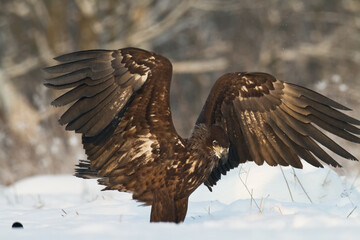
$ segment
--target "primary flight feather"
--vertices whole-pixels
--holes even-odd
[[[43,69],[48,75],[44,84],[48,87],[56,89],[70,89],[51,103],[55,106],[71,105],[58,121],[69,129],[81,134],[87,160],[80,160],[76,170],[76,176],[84,178],[99,178],[99,183],[105,185],[105,190],[118,190],[132,193],[134,199],[152,206],[150,222],[181,222],[185,219],[189,197],[193,191],[203,183],[210,189],[230,170],[247,161],[253,161],[260,166],[265,162],[272,166],[280,165],[302,168],[301,158],[316,167],[323,167],[323,162],[337,168],[341,165],[320,147],[319,143],[343,158],[357,160],[356,158],[322,132],[329,132],[352,142],[360,143],[360,129],[355,125],[360,125],[360,121],[339,111],[350,109],[316,92],[297,85],[281,81],[266,73],[228,73],[218,79],[212,89],[197,121],[192,136],[188,139],[183,139],[177,134],[172,121],[169,97],[172,69],[170,61],[163,56],[137,48],[126,48],[117,50],[94,50],[75,52],[54,58],[61,64]]]

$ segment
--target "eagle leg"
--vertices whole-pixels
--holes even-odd
[[[184,221],[187,212],[188,204],[188,197],[186,197],[181,199],[175,200],[175,205],[176,223],[180,223]]]
[[[176,222],[175,211],[175,204],[174,197],[169,194],[168,192],[164,191],[157,191],[153,193],[153,201],[152,205],[151,210],[150,222]]]

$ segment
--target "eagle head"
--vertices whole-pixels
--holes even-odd
[[[226,161],[228,157],[229,145],[229,141],[227,136],[225,132],[222,127],[216,125],[212,125],[210,129],[210,145],[213,152],[216,157],[222,161]]]

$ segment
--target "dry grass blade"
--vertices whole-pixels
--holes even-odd
[[[286,184],[292,201],[293,203],[294,201],[290,188],[287,180],[283,171],[282,167],[280,166],[279,166],[281,171]]]
[[[261,211],[261,209],[254,198],[253,197],[252,191],[251,193],[250,191],[243,179],[241,177],[241,172],[242,168],[241,166],[238,176],[240,180],[249,194],[251,198],[251,202],[254,202],[260,213]]]
[[[292,168],[294,176],[295,180],[296,179],[303,191],[306,195],[310,202],[311,203],[313,203],[311,199],[303,186],[300,180],[297,176],[295,172],[294,168]]]
[[[352,213],[357,209],[357,206],[355,206],[352,210],[347,216],[348,219]]]

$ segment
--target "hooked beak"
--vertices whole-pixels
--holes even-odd
[[[215,146],[213,147],[214,149],[215,155],[220,159],[222,163],[225,163],[227,161],[228,157],[228,150],[229,150],[228,148],[224,148],[220,146]]]

